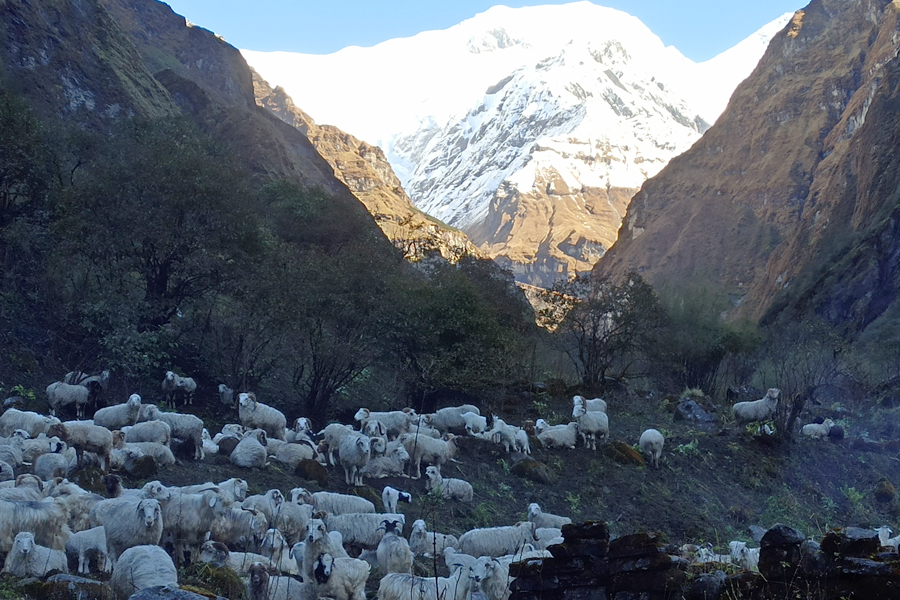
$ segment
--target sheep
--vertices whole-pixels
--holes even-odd
[[[51,571],[68,572],[67,558],[65,552],[36,544],[34,536],[31,532],[21,531],[15,537],[12,548],[6,558],[2,571],[20,577],[44,577]]]
[[[24,462],[24,454],[19,446],[11,444],[0,445],[0,459],[9,464],[15,468],[19,468]]]
[[[572,417],[576,420],[578,433],[582,438],[586,447],[596,450],[598,438],[601,443],[607,440],[609,435],[609,422],[606,413],[598,411],[592,412],[588,412],[584,406],[576,406],[573,410]]]
[[[647,429],[640,436],[639,442],[642,452],[648,456],[651,466],[655,469],[659,469],[659,461],[664,445],[664,437],[657,429]]]
[[[208,429],[204,428],[202,431],[202,437],[201,435],[204,456],[209,455],[216,454],[219,452],[219,448],[218,444],[211,439]]]
[[[57,436],[69,446],[75,448],[78,466],[83,466],[83,455],[85,451],[96,453],[101,461],[101,466],[104,472],[108,472],[113,441],[112,433],[104,427],[94,425],[88,422],[74,421],[68,421],[63,423],[52,425],[48,431],[50,437]]]
[[[63,506],[68,516],[67,522],[70,529],[75,532],[79,532],[91,528],[90,517],[91,510],[100,502],[104,501],[103,497],[86,491],[77,485],[65,479],[56,479],[47,487],[46,495],[57,499]]]
[[[366,408],[360,408],[354,416],[354,421],[359,421],[361,430],[365,427],[367,422],[371,420],[379,421],[385,425],[388,438],[393,439],[410,430],[411,421],[416,418],[416,414],[414,410],[407,407],[400,411],[378,412],[373,412]]]
[[[120,554],[130,547],[147,544],[155,545],[159,543],[162,537],[164,522],[163,510],[158,500],[149,498],[140,499],[134,498],[106,500],[98,504],[91,510],[91,523],[96,526],[101,525],[105,528],[107,553],[111,562],[115,563]]]
[[[417,556],[424,556],[429,557],[433,555],[442,554],[446,557],[446,547],[455,548],[458,544],[458,539],[452,535],[426,531],[425,520],[419,519],[413,523],[409,539],[409,546],[411,551]]]
[[[144,421],[160,420],[168,424],[171,430],[171,437],[192,442],[194,446],[194,460],[203,460],[202,430],[204,421],[194,415],[160,411],[157,407],[151,405],[149,409],[141,413],[139,420]]]
[[[260,554],[249,552],[231,552],[226,544],[208,539],[201,547],[200,551],[199,562],[212,564],[217,567],[227,567],[242,576],[249,574],[249,569],[252,563],[257,562],[261,563],[267,568],[273,571],[277,568],[270,559]]]
[[[137,394],[132,394],[127,401],[123,404],[102,408],[96,411],[93,418],[94,424],[112,430],[136,424],[141,404],[141,397]]]
[[[57,411],[63,407],[71,404],[75,404],[77,418],[84,418],[84,407],[88,403],[90,392],[86,387],[79,385],[74,385],[61,382],[53,382],[46,388],[46,392],[48,399],[50,415],[57,416]]]
[[[363,560],[351,558],[336,558],[327,552],[317,557],[313,570],[317,598],[334,598],[334,600],[365,600],[365,586],[370,570],[369,565]]]
[[[385,456],[381,456],[370,460],[360,472],[364,477],[373,478],[382,478],[392,476],[401,476],[405,477],[404,471],[410,459],[409,453],[402,444],[397,444],[392,447],[389,443]]]
[[[438,493],[441,498],[458,500],[464,502],[471,502],[473,498],[473,488],[469,483],[461,479],[451,478],[443,478],[439,470],[433,466],[426,467],[426,491]]]
[[[290,550],[290,546],[281,532],[275,528],[270,528],[266,532],[260,545],[260,553],[270,558],[279,571],[293,575],[299,575],[300,573],[297,561],[293,557]]]
[[[561,529],[556,527],[536,527],[535,532],[536,544],[535,544],[538,549],[545,549],[549,546],[554,544],[563,543],[564,539],[563,540]]]
[[[89,396],[88,403],[97,406],[99,398],[108,387],[110,374],[108,370],[104,370],[99,375],[90,375],[84,372],[78,371],[69,372],[63,379],[64,383],[83,386],[89,390]]]
[[[464,600],[468,597],[471,587],[471,580],[468,570],[459,569],[448,578],[440,577],[420,577],[404,573],[394,573],[386,575],[381,579],[377,596],[378,600]]]
[[[261,495],[253,495],[246,498],[242,503],[241,507],[245,509],[257,510],[263,513],[266,517],[270,524],[274,523],[275,516],[280,505],[284,503],[285,498],[281,491],[273,488]]]
[[[67,449],[66,444],[61,441],[58,437],[49,437],[44,434],[40,434],[35,438],[23,439],[19,438],[18,447],[22,455],[22,461],[26,463],[33,463],[36,458],[41,454],[48,453],[59,453],[63,452]]]
[[[742,402],[737,403],[732,406],[732,411],[737,424],[742,424],[757,421],[762,421],[770,419],[775,413],[780,395],[780,390],[777,388],[770,388],[762,399],[754,401]]]
[[[399,535],[403,525],[400,521],[385,518],[380,528],[385,531],[376,549],[376,553],[379,569],[382,574],[393,573],[411,573],[414,556],[406,539]]]
[[[527,431],[521,428],[517,428],[515,432],[515,446],[517,450],[527,455],[531,455],[530,441]]]
[[[302,565],[301,576],[307,581],[312,581],[314,565],[319,555],[327,553],[335,557],[349,557],[344,548],[338,532],[328,532],[324,521],[315,518],[309,520],[307,524],[307,531],[303,549],[302,559],[293,552],[298,565]]]
[[[543,512],[538,503],[530,503],[527,508],[528,516],[528,521],[533,522],[536,528],[548,528],[546,527],[560,528],[564,525],[573,523],[570,518],[549,513]]]
[[[469,412],[480,415],[479,409],[473,405],[465,404],[461,406],[451,407],[447,407],[437,410],[434,414],[424,415],[425,424],[429,425],[445,433],[451,431],[460,432],[466,428],[466,423],[461,414]]]
[[[492,429],[487,433],[495,442],[503,445],[504,449],[507,453],[517,448],[517,428],[509,425],[494,414],[493,419],[494,423]],[[527,435],[526,440],[527,443]]]
[[[900,536],[891,537],[892,531],[890,527],[882,526],[875,530],[878,534],[880,545],[886,548],[891,548],[892,552],[897,552],[900,545]]]
[[[74,533],[66,542],[65,551],[69,561],[77,564],[77,572],[82,575],[92,572],[90,567],[92,563],[96,565],[94,572],[109,572],[113,566],[107,552],[105,527],[100,526]]]
[[[304,537],[307,523],[313,514],[314,508],[310,505],[304,504],[302,505],[289,502],[283,502],[278,508],[275,515],[274,527],[281,531],[289,545],[296,543]]]
[[[237,445],[230,456],[230,461],[235,465],[248,468],[265,468],[267,464],[267,454],[265,446],[267,445],[267,439],[265,431],[261,429],[256,429],[249,433]]]
[[[448,440],[438,440],[428,437],[411,434],[400,435],[401,442],[411,457],[412,463],[415,464],[416,472],[413,478],[417,479],[421,477],[421,463],[424,461],[431,464],[439,469],[441,465],[451,460],[455,454],[456,448],[454,441],[455,436],[448,434]]]
[[[71,534],[66,522],[66,514],[63,506],[50,497],[37,502],[26,501],[0,500],[0,553],[9,552],[12,547],[15,535],[21,531],[29,531],[33,533],[38,544],[60,550],[64,549],[65,542]]]
[[[475,583],[481,590],[487,600],[506,600],[510,597],[509,582],[509,570],[508,566],[498,559],[483,556],[478,558],[475,565],[472,569],[472,577]]]
[[[368,437],[376,437],[387,438],[387,428],[383,422],[374,419],[370,419],[362,426],[360,431]]]
[[[0,482],[5,481],[13,480],[15,477],[15,473],[13,467],[8,463],[4,461],[0,460]]]
[[[175,547],[174,558],[176,564],[180,564],[183,560],[185,551],[190,552],[191,560],[195,562],[199,554],[200,545],[206,540],[206,536],[215,520],[224,514],[226,510],[223,503],[215,491],[210,490],[197,494],[173,494],[171,498],[162,505],[163,532],[164,539],[173,543]]]
[[[19,429],[26,431],[30,437],[35,438],[41,433],[46,434],[51,426],[61,422],[58,418],[42,415],[38,413],[30,411],[23,411],[13,408],[8,408],[0,417],[0,436],[9,436]]]
[[[247,550],[258,548],[269,526],[269,521],[263,512],[255,510],[233,506],[214,520],[210,526],[210,536],[211,540],[224,543],[233,548]]]
[[[224,503],[228,508],[237,502],[242,502],[247,498],[248,484],[245,480],[238,478],[231,478],[216,484],[210,482],[203,484],[184,486],[178,489],[183,493],[199,493],[208,489],[215,489]]]
[[[325,512],[331,515],[354,513],[376,513],[375,506],[371,501],[359,496],[324,491],[311,494],[302,488],[294,488],[291,492],[292,502],[300,500],[312,505],[317,512]]]
[[[535,522],[520,522],[515,525],[474,529],[466,532],[459,537],[459,552],[476,556],[487,556],[496,557],[515,553],[527,543],[532,543],[536,540],[534,536]]]
[[[190,377],[181,377],[178,383],[176,392],[185,397],[185,404],[193,404],[193,395],[197,388],[197,385],[194,379]]]
[[[197,386],[195,381],[189,377],[183,377],[172,371],[167,371],[166,375],[161,384],[161,390],[165,398],[166,404],[172,408],[176,408],[176,400],[178,396],[184,398],[184,404],[188,404],[192,403],[192,396]]]
[[[821,424],[812,423],[804,425],[801,430],[803,435],[816,439],[821,439],[827,437],[834,426],[834,422],[830,419],[825,419],[823,423]]]
[[[225,406],[234,406],[234,390],[225,384],[221,382],[218,386],[218,391],[220,403]]]
[[[712,543],[708,542],[706,545],[697,549],[694,560],[696,564],[716,563],[727,564],[731,564],[731,555],[718,554],[714,552]]]
[[[354,433],[354,430],[349,426],[338,423],[331,423],[316,435],[320,436],[324,436],[324,441],[327,446],[327,450],[328,464],[333,466],[337,463],[334,457],[334,452],[338,450],[341,440],[347,435]]]
[[[34,473],[42,480],[47,481],[57,477],[66,477],[70,470],[70,464],[68,459],[65,454],[57,453],[47,453],[41,455],[36,458],[33,464]]]
[[[589,412],[600,412],[607,413],[607,403],[603,400],[599,398],[586,400],[581,396],[577,395],[573,397],[573,407],[580,405],[584,407]]]
[[[535,426],[538,433],[537,437],[544,447],[549,448],[565,448],[574,449],[576,444],[578,433],[578,424],[572,421],[566,425],[549,426],[540,418]]]
[[[315,448],[312,444],[306,443],[284,443],[279,446],[274,454],[275,460],[289,466],[293,469],[303,460],[315,460],[318,456]]]
[[[275,408],[257,401],[254,393],[240,393],[239,398],[239,417],[242,425],[249,429],[264,429],[268,436],[281,440],[285,440],[286,418],[283,413]]]
[[[487,419],[479,414],[472,412],[465,412],[460,416],[464,420],[466,432],[470,435],[473,435],[487,431]]]
[[[172,560],[163,548],[155,545],[139,545],[126,549],[115,564],[110,582],[117,600],[125,600],[142,589],[159,586],[166,586],[169,591],[177,590],[177,571]]]
[[[119,450],[131,449],[140,451],[141,455],[152,456],[159,466],[170,466],[175,464],[176,460],[174,455],[169,447],[160,443],[154,442],[136,442],[124,444]]]
[[[381,526],[384,520],[395,520],[405,524],[405,516],[398,513],[351,513],[342,515],[328,515],[325,521],[329,531],[337,531],[342,535],[344,545],[351,545],[367,549],[376,549],[383,536]]]
[[[410,504],[412,500],[411,494],[401,491],[389,486],[384,486],[382,493],[382,501],[385,512],[394,513],[398,513],[398,503],[403,502]],[[360,512],[369,512],[367,511],[357,511]]]
[[[252,563],[249,569],[248,594],[250,600],[316,600],[312,583],[302,583],[291,577],[275,576],[270,576],[264,565],[260,563]]]
[[[139,489],[123,489],[120,496],[124,498],[139,499],[154,499],[163,502],[171,498],[173,494],[173,490],[171,490],[157,480],[155,480],[147,483]]]
[[[293,427],[285,432],[285,441],[292,443],[308,443],[312,444],[315,436],[312,430],[312,423],[307,417],[300,417],[294,420]]]
[[[121,429],[125,435],[125,441],[129,443],[148,442],[153,442],[169,446],[172,435],[171,428],[168,423],[158,420],[152,420],[138,423],[126,429]]]
[[[443,552],[445,563],[451,574],[455,572],[457,569],[461,569],[467,572],[475,565],[477,558],[468,554],[457,552],[454,546],[446,546]]]
[[[729,544],[732,562],[745,570],[758,571],[760,548],[749,548],[746,542],[740,541],[731,541]]]
[[[364,485],[361,470],[369,461],[370,457],[370,449],[371,439],[363,434],[355,433],[346,436],[342,439],[339,447],[340,461],[345,473],[345,481],[347,485],[361,486]]]

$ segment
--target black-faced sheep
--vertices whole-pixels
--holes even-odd
[[[368,578],[370,569],[368,564],[363,560],[346,557],[337,558],[325,552],[317,557],[313,570],[317,598],[327,597],[336,600],[365,600],[365,585]]]
[[[66,554],[68,561],[77,564],[77,570],[79,574],[110,572],[113,562],[109,559],[106,544],[105,527],[99,526],[74,533],[66,543]],[[94,568],[90,569],[92,564]]]
[[[318,556],[326,553],[336,557],[348,557],[337,532],[329,532],[321,519],[310,519],[307,524],[307,532],[304,544],[302,560],[297,558],[298,563],[302,563],[303,567],[302,576],[306,581],[311,581],[313,577],[313,569]]]
[[[414,556],[406,539],[400,536],[403,524],[399,521],[391,519],[386,519],[381,523],[384,534],[376,549],[376,553],[379,569],[382,574],[393,573],[411,573]]]

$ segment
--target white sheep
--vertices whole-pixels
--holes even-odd
[[[141,404],[141,397],[137,394],[132,394],[124,404],[115,405],[99,409],[94,414],[93,420],[95,425],[102,426],[112,430],[136,424]]]
[[[264,429],[269,436],[284,441],[287,420],[284,414],[275,408],[257,401],[255,394],[251,393],[241,393],[238,400],[239,408],[239,417],[242,425],[249,429]]]
[[[202,443],[204,455],[205,456],[219,453],[219,447],[217,443],[213,441],[209,433],[208,429],[204,428],[202,431]]]
[[[275,460],[288,466],[293,469],[303,460],[315,460],[317,457],[317,452],[315,446],[310,443],[283,443],[277,447],[274,453]]]
[[[383,535],[383,530],[381,526],[384,520],[395,520],[405,524],[405,516],[399,513],[352,513],[341,515],[328,515],[325,521],[329,531],[337,531],[341,534],[344,544],[372,550],[376,549]]]
[[[609,422],[606,413],[598,411],[588,412],[584,406],[579,405],[574,407],[572,417],[576,420],[578,433],[582,438],[586,447],[596,450],[597,441],[604,442],[608,439],[609,433]]]
[[[314,512],[314,508],[310,505],[306,504],[298,504],[290,502],[283,502],[277,509],[273,526],[283,533],[288,544],[292,545],[304,538],[308,521],[312,516]]]
[[[336,558],[328,553],[319,555],[313,568],[316,593],[316,598],[332,598],[336,600],[365,600],[365,586],[370,570],[369,565],[363,560],[346,557]]]
[[[425,521],[421,519],[417,519],[413,524],[409,539],[409,545],[411,550],[415,555],[429,557],[435,555],[442,554],[446,557],[446,547],[455,548],[458,544],[458,539],[452,535],[426,531]]]
[[[285,499],[283,494],[280,490],[273,488],[260,495],[258,494],[247,497],[242,503],[242,508],[246,509],[257,510],[263,513],[271,525],[274,525],[275,516],[280,506],[284,503]]]
[[[314,507],[316,511],[326,512],[331,515],[354,513],[372,513],[376,512],[374,503],[359,496],[323,491],[310,494],[302,488],[295,488],[291,493],[292,498],[301,499]]]
[[[36,542],[42,545],[60,550],[64,549],[66,541],[71,533],[67,525],[67,516],[63,506],[50,497],[37,502],[31,501],[12,501],[0,500],[0,552],[9,552],[12,547],[15,536],[22,531],[28,531],[34,533]]]
[[[84,418],[84,407],[88,404],[90,392],[86,387],[79,385],[74,385],[61,382],[53,382],[46,388],[51,416],[57,416],[57,412],[64,406],[75,404],[77,418]]]
[[[138,423],[126,429],[121,429],[125,435],[125,441],[129,443],[148,442],[154,442],[169,446],[171,439],[171,428],[168,423],[158,420],[152,420]]]
[[[444,433],[451,431],[460,432],[466,428],[466,423],[462,416],[465,413],[470,412],[480,416],[480,410],[473,405],[467,404],[454,407],[446,407],[438,410],[434,413],[424,416],[425,423],[439,430]]]
[[[465,600],[469,595],[472,581],[468,570],[458,569],[449,577],[420,577],[404,573],[394,573],[386,575],[381,579],[377,596],[378,600]]]
[[[36,458],[41,454],[48,453],[64,453],[66,450],[66,444],[57,437],[49,437],[42,433],[35,438],[24,439],[17,437],[11,438],[13,444],[18,444],[18,447],[21,451],[23,463],[33,463]]]
[[[249,569],[248,594],[250,600],[316,600],[314,587],[312,583],[301,582],[291,577],[270,575],[262,563],[252,563]]]
[[[303,566],[301,574],[305,581],[311,581],[313,577],[313,569],[318,556],[326,553],[336,557],[348,557],[338,532],[329,532],[324,521],[320,519],[310,519],[307,524],[307,533],[304,543],[302,559],[295,556],[298,564]]]
[[[900,535],[891,538],[892,532],[891,527],[881,526],[875,530],[878,534],[880,545],[886,548],[891,548],[893,552],[897,552],[900,545]]]
[[[450,461],[456,453],[455,436],[449,433],[447,441],[424,436],[417,436],[413,434],[405,434],[400,436],[400,440],[411,457],[411,461],[415,466],[415,474],[413,478],[421,478],[421,465],[423,461],[439,468],[445,463]]]
[[[0,436],[9,436],[19,429],[26,431],[30,437],[35,438],[41,433],[47,433],[51,425],[57,424],[61,422],[58,418],[42,415],[38,413],[30,411],[23,411],[13,408],[8,408],[0,417]]]
[[[385,512],[392,513],[398,513],[398,503],[402,502],[410,504],[412,500],[411,494],[396,489],[390,486],[384,486],[382,493],[382,501]],[[359,512],[368,512],[366,511],[356,511]]]
[[[527,455],[531,454],[530,442],[528,432],[521,428],[517,428],[515,432],[515,446],[517,450],[526,454]]]
[[[248,575],[250,566],[255,562],[261,563],[274,572],[276,566],[270,559],[260,554],[249,552],[231,552],[226,544],[216,541],[208,540],[201,546],[199,562],[211,564],[217,567],[227,567],[242,576]]]
[[[13,480],[15,477],[15,473],[13,467],[8,463],[4,461],[0,461],[0,482]]]
[[[122,498],[98,503],[91,512],[91,523],[105,528],[107,552],[111,562],[115,563],[121,553],[130,547],[142,545],[154,545],[160,542],[163,531],[164,517],[159,501],[155,499],[143,499]]]
[[[354,420],[360,422],[360,426],[361,430],[365,428],[366,424],[369,420],[375,420],[384,424],[386,429],[386,433],[389,438],[393,439],[404,433],[410,431],[411,421],[417,418],[414,410],[407,407],[400,411],[376,412],[371,411],[367,408],[360,408],[354,416]]]
[[[24,455],[20,447],[14,441],[0,446],[0,459],[17,469],[22,466],[24,459]],[[11,438],[13,439],[21,442],[20,438]]]
[[[75,448],[78,466],[83,466],[84,451],[96,453],[100,459],[103,470],[108,472],[113,441],[112,433],[104,427],[94,425],[87,421],[68,421],[63,423],[52,425],[47,433],[51,437],[56,436],[70,447]]]
[[[335,466],[337,462],[334,457],[334,453],[338,451],[341,440],[346,436],[355,431],[349,426],[338,423],[331,423],[316,435],[324,436],[324,441],[327,447],[328,464]]]
[[[219,395],[220,403],[225,406],[234,406],[234,390],[223,383],[218,384],[218,391]]]
[[[267,453],[266,449],[267,441],[266,432],[262,429],[256,429],[247,434],[237,445],[232,452],[230,456],[230,461],[235,465],[247,468],[265,468],[267,464]]]
[[[258,548],[269,526],[269,522],[264,513],[256,510],[233,506],[214,520],[210,527],[210,536],[211,540],[224,543],[233,548],[245,551]]]
[[[534,535],[535,527],[534,522],[520,522],[515,525],[474,529],[466,532],[459,537],[459,552],[476,556],[486,556],[497,557],[509,554],[514,554],[526,544],[536,542]]]
[[[194,447],[194,460],[203,460],[202,430],[203,426],[203,420],[194,415],[160,411],[156,406],[151,405],[145,412],[143,407],[148,405],[142,405],[141,413],[139,417],[140,421],[160,420],[168,424],[171,430],[171,437],[191,442]]]
[[[199,554],[200,545],[205,541],[214,521],[225,513],[226,509],[216,491],[210,490],[196,494],[186,494],[176,493],[162,505],[163,539],[172,543],[175,547],[174,558],[176,564],[180,564],[186,551],[190,552],[191,560],[195,562]]]
[[[42,480],[47,481],[57,477],[66,477],[70,470],[71,466],[66,455],[61,453],[48,453],[40,455],[36,458],[33,464],[34,473]]]
[[[46,496],[56,498],[58,502],[62,504],[68,516],[68,526],[72,531],[79,532],[91,528],[89,512],[100,502],[106,500],[101,496],[88,492],[77,485],[65,479],[55,479],[49,483],[45,491]]]
[[[67,559],[65,552],[36,544],[34,536],[31,532],[24,531],[18,533],[15,537],[13,545],[5,560],[3,571],[19,577],[43,577],[53,570],[68,573]]]
[[[300,573],[297,561],[293,557],[291,551],[291,547],[281,532],[275,528],[270,528],[266,532],[260,545],[260,553],[270,558],[280,572],[298,576]]]
[[[585,400],[580,394],[573,397],[573,407],[580,405],[584,407],[589,412],[602,412],[607,413],[607,403],[603,400],[599,398]]]
[[[111,571],[112,563],[107,552],[105,527],[100,526],[74,533],[68,540],[65,547],[67,557],[77,564],[77,573],[86,574],[92,572],[90,567],[92,563],[96,566],[93,572],[97,573],[102,572],[106,573]]]
[[[460,415],[465,424],[464,428],[469,435],[474,435],[487,431],[487,422],[486,418],[475,412],[467,412]]]
[[[508,566],[498,559],[484,556],[478,558],[472,570],[472,577],[475,583],[480,589],[486,600],[506,600],[510,597],[509,582],[509,571]]]
[[[573,523],[570,518],[542,511],[538,503],[530,503],[527,509],[528,517],[528,521],[534,523],[535,528],[560,528],[564,525]]]
[[[173,466],[176,462],[175,456],[169,447],[160,443],[154,442],[135,442],[131,443],[126,443],[117,449],[122,450],[132,449],[139,451],[141,455],[149,456],[153,457],[157,465],[162,466]]]
[[[400,535],[403,525],[399,520],[385,519],[380,527],[385,531],[376,549],[376,553],[379,569],[382,574],[393,573],[411,573],[414,556],[410,549],[409,542]]]
[[[731,541],[729,544],[732,562],[743,569],[757,572],[758,568],[760,548],[749,548],[746,542],[740,541]]]
[[[546,549],[548,546],[565,542],[562,536],[561,528],[555,527],[536,527],[535,532],[536,543],[535,544],[536,548],[541,549]]]
[[[445,547],[443,552],[445,563],[451,574],[454,573],[458,568],[468,572],[475,564],[478,558],[467,554],[459,552],[452,546]]]
[[[166,586],[171,591],[177,589],[177,571],[172,560],[163,548],[155,545],[139,545],[126,549],[115,564],[110,582],[117,600],[125,600],[129,598],[135,593],[143,589],[159,586]]]
[[[639,444],[642,452],[648,456],[648,461],[654,469],[659,469],[659,461],[664,445],[664,437],[657,429],[647,429],[640,435]]]
[[[732,410],[736,423],[740,424],[770,419],[775,413],[780,395],[780,390],[777,388],[770,388],[762,399],[754,401],[740,402],[733,405]]]
[[[63,379],[64,383],[83,386],[89,390],[89,398],[88,403],[93,403],[96,407],[98,399],[101,395],[108,387],[110,374],[108,370],[104,370],[100,374],[92,375],[79,371],[68,372]]]
[[[462,502],[471,502],[473,498],[473,487],[467,482],[461,479],[453,478],[443,478],[439,470],[433,466],[426,467],[426,490],[430,492],[435,492],[439,494],[441,498],[458,500]]]
[[[578,435],[578,423],[572,422],[565,425],[548,426],[543,419],[539,419],[536,425],[537,437],[544,447],[549,448],[563,448],[574,449],[576,444]]]
[[[801,430],[803,435],[809,437],[816,439],[820,439],[828,437],[829,433],[834,426],[834,422],[830,419],[825,419],[822,424],[818,424],[812,423],[804,425]]]
[[[181,396],[184,400],[184,404],[190,404],[192,400],[192,396],[197,386],[195,381],[189,377],[183,377],[172,371],[167,371],[166,375],[161,384],[161,390],[169,407],[176,408],[176,398]]]
[[[383,478],[392,476],[399,477],[405,477],[404,472],[410,459],[410,455],[404,446],[395,442],[390,442],[384,456],[371,459],[360,472],[364,477],[371,478]]]
[[[247,496],[248,487],[248,483],[244,480],[240,478],[231,478],[216,484],[210,482],[195,485],[183,486],[177,489],[182,493],[199,493],[209,489],[213,489],[217,491],[224,504],[229,507],[238,502],[243,502]]]
[[[370,457],[370,449],[371,439],[363,434],[357,433],[346,435],[341,441],[339,447],[340,461],[345,473],[345,481],[347,485],[361,486],[364,485],[361,471],[369,461]]]

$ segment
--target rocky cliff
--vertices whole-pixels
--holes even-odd
[[[724,114],[695,146],[646,183],[631,202],[617,242],[596,267],[599,273],[619,274],[634,268],[655,282],[676,278],[693,278],[698,282],[720,285],[733,295],[737,315],[771,318],[784,309],[824,315],[835,323],[852,323],[857,330],[868,325],[894,303],[897,296],[900,247],[896,233],[900,184],[897,157],[900,28],[897,19],[900,3],[883,0],[813,0],[775,37],[754,73],[738,87]]]

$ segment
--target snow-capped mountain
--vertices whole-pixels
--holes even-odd
[[[673,157],[689,148],[724,108],[733,89],[756,64],[770,38],[790,17],[784,16],[729,51],[698,65],[664,44],[637,19],[617,10],[581,3],[512,9],[500,5],[446,30],[426,32],[410,38],[390,40],[371,48],[348,48],[327,56],[242,51],[247,59],[270,83],[282,86],[306,112],[381,147],[417,207],[464,232],[487,253],[514,269],[519,280],[546,286],[563,273],[589,269],[614,241],[631,196]]]

